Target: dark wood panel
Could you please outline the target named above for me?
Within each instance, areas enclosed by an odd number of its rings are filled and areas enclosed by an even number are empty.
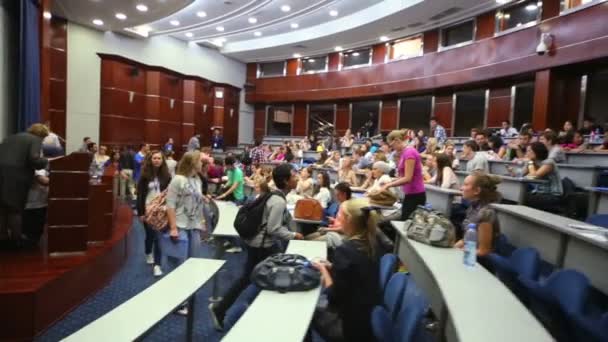
[[[238,124],[239,116],[238,103],[235,104],[234,101],[231,101],[230,106],[225,108],[224,115],[222,124],[223,128],[222,132],[224,139],[224,144],[228,146],[236,146],[238,143],[238,130],[239,126]],[[230,94],[233,96],[235,94]]]
[[[438,37],[436,31],[426,32],[424,39],[424,50],[426,55],[421,58],[415,58],[351,70],[293,77],[280,77],[269,79],[256,79],[255,90],[247,95],[247,101],[265,103],[309,101],[327,101],[398,94],[408,94],[448,87],[463,86],[496,79],[531,73],[541,70],[595,59],[608,57],[608,25],[595,25],[608,17],[608,4],[599,4],[583,10],[543,22],[539,25],[458,48],[433,53]],[[539,29],[545,32],[551,32],[556,38],[556,52],[550,56],[538,56],[535,52],[538,41]],[[579,52],[586,51],[585,55]]]
[[[160,108],[160,119],[164,121],[182,122],[183,118],[183,107],[184,103],[181,100],[173,98],[168,98],[162,97],[159,98]]]
[[[328,56],[328,70],[331,71],[335,71],[339,70],[340,60],[341,62],[341,57],[340,53],[334,52],[336,53],[330,53]]]
[[[181,138],[182,144],[180,145],[184,145],[187,144],[189,140],[195,133],[195,126],[186,124],[182,124],[181,129],[181,131],[178,136]],[[201,144],[203,146],[208,146],[208,145],[203,138]]]
[[[542,20],[544,20],[559,16],[561,6],[560,4],[561,0],[542,0],[542,12],[541,16]]]
[[[254,116],[254,138],[257,139],[261,139],[265,134],[266,109],[264,105],[257,104],[255,105]]]
[[[145,70],[146,76],[146,94],[148,95],[159,96],[161,95],[160,90],[161,76],[159,71],[155,71],[147,70],[146,72]]]
[[[212,127],[224,127],[224,118],[225,108],[223,107],[214,107],[213,109],[212,122]]]
[[[49,110],[49,117],[51,125],[50,124],[50,129],[61,137],[65,139],[66,135],[66,127],[67,123],[66,112],[65,110]]]
[[[88,191],[89,175],[85,166],[84,170],[79,173],[72,172],[72,169],[63,169],[53,165],[51,170],[50,179],[55,186],[51,186],[49,190],[49,199],[57,198],[59,199],[74,198],[86,198],[88,195]],[[86,165],[90,165],[90,156],[86,154]]]
[[[160,72],[160,95],[169,98],[179,100],[183,100],[183,84],[182,86],[183,81],[178,76],[171,74],[164,73]]]
[[[144,123],[144,142],[155,145],[158,144],[165,143],[159,138],[161,138],[160,133],[161,133],[160,128],[160,122],[158,121],[150,121],[146,120]]]
[[[148,111],[148,105],[146,102],[150,100],[154,101],[154,98],[148,98],[140,93],[133,93],[132,97],[130,92],[121,90],[114,88],[101,88],[100,107],[100,111],[101,115],[117,115],[135,118],[144,118]]]
[[[65,252],[78,252],[85,251],[87,247],[87,236],[88,226],[55,226],[49,225],[48,228],[49,232],[48,241],[48,253]]]
[[[477,17],[476,22],[476,31],[475,40],[479,40],[487,38],[493,37],[495,30],[495,11],[489,12],[481,15]]]
[[[306,128],[307,130],[307,120],[308,122],[307,113],[307,108],[306,104],[302,103],[296,103],[294,106],[294,110],[293,127],[292,131],[294,136],[307,136]]]
[[[380,131],[385,132],[391,131],[397,129],[398,125],[398,103],[396,99],[391,100],[384,100],[382,104],[382,110],[380,118]]]
[[[388,45],[385,43],[380,43],[382,44],[377,44],[373,46],[372,53],[372,63],[375,64],[380,64],[385,63],[388,50]]]
[[[437,30],[432,30],[430,31],[424,32],[423,37],[423,52],[424,54],[428,54],[436,52],[438,48],[439,44],[439,31]]]
[[[51,198],[49,201],[49,206],[54,210],[49,210],[47,214],[47,222],[49,226],[60,225],[88,225],[88,207],[89,209],[88,192],[86,197],[83,199],[59,199]]]
[[[50,95],[49,110],[58,110],[65,111],[66,107],[66,82],[63,80],[58,80],[50,79]],[[51,122],[52,127],[58,124]]]
[[[543,70],[536,73],[534,96],[533,119],[532,123],[535,130],[542,130],[548,127],[548,118],[550,114],[550,105],[551,77],[551,70]]]
[[[195,115],[195,129],[196,133],[201,134],[209,134],[212,123],[212,115],[213,109],[211,105],[203,106],[205,105],[196,105],[199,110]]]
[[[444,127],[448,133],[451,133],[452,122],[453,112],[452,101],[446,102],[441,103],[435,102],[435,109],[433,114],[437,119],[440,125]]]
[[[120,117],[107,115],[101,115],[100,120],[100,139],[102,144],[111,145],[117,144],[120,145],[137,145],[144,141],[144,120],[139,118]]]
[[[102,87],[109,87],[123,89],[121,90],[134,91],[140,93],[145,93],[146,83],[146,75],[145,70],[134,64],[129,64],[112,60],[102,60]]]
[[[193,102],[195,101],[196,85],[196,81],[194,80],[184,80],[183,83],[183,101],[188,101]]]
[[[194,103],[188,103],[184,102],[183,105],[183,122],[186,123],[192,123],[196,122],[194,120],[196,108],[196,104]]]
[[[59,17],[53,16],[50,22],[50,36],[49,47],[50,47],[67,51],[68,47],[67,38],[67,21],[64,19]],[[53,1],[46,1],[45,3],[50,3]],[[49,11],[52,9],[48,8],[44,9]]]
[[[287,66],[286,70],[287,76],[293,76],[297,75],[298,69],[300,65],[300,60],[298,59],[290,59],[288,60],[287,61]]]
[[[50,77],[54,79],[62,80],[66,80],[67,55],[66,51],[50,48],[47,50],[49,51],[51,67],[50,70]]]
[[[511,96],[508,97],[502,97],[490,98],[488,104],[487,127],[500,127],[503,120],[509,120],[511,107]]]
[[[185,124],[170,122],[166,122],[162,121],[158,123],[159,130],[158,137],[155,141],[159,144],[163,144],[170,138],[174,138],[174,146],[180,146],[187,143],[190,138],[195,134],[192,133],[184,139],[182,136],[182,125]],[[188,127],[194,127],[193,125],[187,124]]]
[[[143,113],[143,117],[147,119],[152,119],[161,120],[161,99],[159,96],[149,95],[142,98],[145,102],[145,105]],[[110,103],[110,105],[114,106],[114,103]]]
[[[110,240],[112,233],[112,220],[114,197],[112,191],[112,183],[107,181],[99,184],[91,184],[89,190],[89,201],[87,241],[101,241]]]
[[[257,77],[257,63],[247,63],[246,76],[247,83],[248,82],[253,82]]]
[[[335,128],[337,133],[343,135],[348,128],[349,130],[350,124],[350,108],[349,103],[337,103],[336,118]]]

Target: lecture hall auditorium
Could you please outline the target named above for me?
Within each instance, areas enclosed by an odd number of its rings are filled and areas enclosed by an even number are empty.
[[[314,342],[573,341],[608,342],[608,0],[2,0],[0,12],[0,341],[141,341]]]

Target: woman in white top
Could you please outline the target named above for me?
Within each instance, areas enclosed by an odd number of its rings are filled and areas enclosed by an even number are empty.
[[[391,168],[389,164],[383,161],[378,161],[373,164],[370,176],[365,182],[362,187],[366,189],[368,194],[371,193],[376,192],[381,190],[382,186],[391,182],[391,177],[387,174],[390,172]],[[391,187],[390,191],[394,191]]]
[[[446,154],[440,153],[436,153],[433,157],[433,163],[436,170],[436,174],[426,183],[435,185],[443,188],[450,189],[459,190],[460,187],[458,179],[452,168],[450,158]]]
[[[172,178],[173,176],[174,178],[177,165],[177,161],[173,159],[174,152],[172,150],[168,150],[165,152],[166,158],[165,162]]]
[[[330,158],[329,158],[324,162],[323,166],[325,167],[329,167],[334,169],[338,169],[340,165],[340,152],[338,151],[333,151]]]
[[[353,169],[353,163],[351,157],[344,157],[342,160],[342,165],[338,172],[338,182],[346,182],[350,184],[350,186],[357,186],[358,183],[355,171]]]
[[[315,194],[313,198],[320,202],[321,206],[325,209],[332,198],[330,190],[330,178],[328,172],[320,172],[317,176],[317,182]]]
[[[350,129],[347,129],[344,135],[341,139],[341,145],[345,150],[346,151],[350,151],[351,148],[354,142],[353,136]]]
[[[90,173],[92,177],[96,178],[100,178],[103,174],[105,167],[106,162],[109,160],[109,156],[107,154],[107,146],[101,145],[96,153],[95,151],[90,167]]]
[[[313,171],[312,167],[308,166],[310,167],[303,168],[300,173],[300,178],[297,184],[296,188],[296,192],[298,195],[312,197],[314,190],[314,183],[311,177]]]

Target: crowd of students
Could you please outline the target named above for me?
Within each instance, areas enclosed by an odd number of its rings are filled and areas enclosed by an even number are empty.
[[[471,129],[471,140],[464,142],[461,154],[456,153],[456,144],[447,137],[446,130],[432,117],[428,136],[422,131],[403,129],[390,132],[384,141],[375,142],[370,139],[356,142],[350,132],[328,144],[320,142],[313,136],[300,141],[287,141],[273,149],[259,142],[239,156],[228,153],[223,160],[213,157],[213,150],[224,146],[217,131],[212,140],[212,147],[201,147],[199,137],[193,137],[178,164],[173,158],[175,153],[172,140],[167,141],[162,150],[151,150],[148,144],[141,144],[137,152],[129,148],[108,150],[87,138],[83,140],[82,152],[92,153],[90,175],[95,179],[111,170],[119,177],[122,197],[134,200],[137,215],[145,230],[145,257],[155,277],[163,275],[162,250],[159,245],[160,234],[145,222],[146,206],[165,191],[170,238],[188,240],[188,256],[198,256],[208,228],[209,215],[206,207],[211,198],[232,201],[239,205],[268,194],[260,230],[254,237],[234,243],[234,252],[244,248],[247,253],[243,274],[224,294],[221,302],[209,304],[214,324],[220,330],[226,312],[249,282],[249,275],[256,264],[285,246],[285,241],[296,239],[325,240],[331,250],[329,261],[313,263],[322,274],[324,287],[334,316],[318,311],[313,324],[324,337],[339,336],[346,340],[371,340],[370,312],[380,299],[377,277],[380,256],[395,235],[390,219],[405,220],[420,206],[426,205],[425,183],[462,191],[462,201],[453,219],[458,227],[473,223],[478,225],[478,255],[483,256],[493,251],[500,229],[496,214],[489,204],[503,200],[497,189],[500,177],[489,174],[489,160],[508,160],[520,165],[512,174],[548,180],[528,194],[525,204],[539,208],[558,200],[563,192],[558,164],[565,162],[565,152],[591,151],[583,137],[592,131],[594,140],[604,132],[587,120],[583,128],[575,132],[570,122],[566,122],[561,133],[549,129],[536,133],[526,125],[518,132],[505,120],[500,130]],[[26,133],[7,138],[0,146],[0,152],[20,146],[28,162],[15,168],[7,153],[3,153],[0,165],[3,225],[11,235],[18,231],[9,224],[16,214],[28,213],[23,225],[45,218],[40,206],[40,187],[48,187],[47,161],[40,153],[42,139],[48,136],[48,127],[35,125]],[[331,217],[327,225],[305,236],[295,228],[286,206],[300,198],[316,199]],[[400,199],[399,210],[364,211],[374,196],[387,192]],[[15,206],[10,180],[18,178],[26,188],[20,190],[23,196]],[[310,165],[303,165],[303,151],[316,150],[320,157]],[[608,151],[608,140],[604,134],[604,142],[597,144],[593,151]],[[469,172],[461,185],[455,172],[459,168]],[[336,324],[327,324],[327,317],[339,318],[341,330],[336,332]],[[251,198],[245,195],[245,186],[255,189]],[[353,199],[353,191],[364,191],[363,197]],[[337,174],[333,186],[329,172]],[[463,248],[462,239],[454,247]],[[19,172],[27,173],[27,177],[17,176]],[[179,312],[188,312],[184,306]]]

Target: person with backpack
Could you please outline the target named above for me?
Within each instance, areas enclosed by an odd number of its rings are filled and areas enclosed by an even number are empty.
[[[235,228],[242,238],[247,251],[247,257],[243,272],[240,278],[236,280],[224,295],[221,301],[217,303],[210,303],[209,308],[215,329],[222,331],[226,312],[236,300],[239,295],[249,284],[249,277],[254,267],[269,256],[280,251],[276,246],[278,241],[282,240],[303,239],[302,234],[290,230],[291,222],[291,215],[287,210],[285,196],[297,186],[297,174],[290,163],[277,165],[271,174],[278,191],[261,194],[256,200],[241,207],[235,220]]]
[[[162,152],[158,151],[153,151],[146,156],[143,163],[141,175],[137,184],[137,194],[136,207],[138,216],[144,227],[145,231],[145,251],[147,264],[153,264],[153,275],[159,278],[163,273],[161,267],[161,252],[158,240],[158,234],[149,224],[144,221],[146,207],[154,198],[162,193],[168,186],[171,180],[171,176],[166,161]]]

